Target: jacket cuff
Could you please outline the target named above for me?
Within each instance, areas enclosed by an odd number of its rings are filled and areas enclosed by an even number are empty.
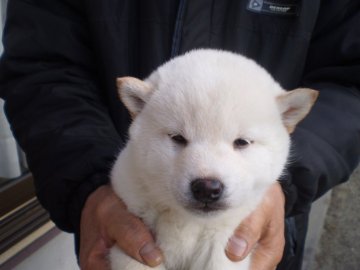
[[[280,177],[279,182],[282,188],[283,192],[285,196],[285,217],[288,217],[293,215],[292,213],[298,196],[296,187],[292,183],[292,178],[290,173],[286,170],[284,174]]]

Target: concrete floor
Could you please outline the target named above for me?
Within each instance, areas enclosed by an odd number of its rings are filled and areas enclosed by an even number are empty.
[[[333,189],[330,204],[326,216],[324,226],[322,230],[318,246],[315,252],[315,258],[307,270],[360,270],[360,166],[348,182]]]

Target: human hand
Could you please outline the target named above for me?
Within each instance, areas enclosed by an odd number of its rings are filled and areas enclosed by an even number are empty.
[[[140,262],[148,265],[154,267],[160,264],[162,260],[162,255],[159,249],[155,245],[152,235],[142,221],[127,211],[125,204],[116,196],[110,186],[101,186],[88,197],[82,212],[80,228],[80,252],[79,256],[80,264],[80,268],[84,270],[108,270],[110,268],[107,256],[110,247],[116,243],[123,252]]]
[[[269,270],[275,269],[282,257],[285,243],[284,234],[284,210],[285,198],[281,187],[279,183],[274,183],[266,193],[264,198],[260,204],[240,225],[236,230],[234,234],[230,239],[226,248],[226,254],[231,261],[239,261],[245,258],[251,251],[251,270]]]

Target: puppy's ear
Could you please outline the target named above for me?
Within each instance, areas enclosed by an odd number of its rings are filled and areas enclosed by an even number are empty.
[[[116,80],[118,93],[121,100],[129,111],[132,117],[135,118],[141,111],[150,97],[153,91],[153,87],[149,84],[143,81],[133,77],[123,77]]]
[[[277,97],[278,106],[282,115],[283,122],[289,133],[293,132],[296,126],[309,112],[311,108],[315,102],[318,96],[318,91],[310,89],[303,88],[300,88],[287,92]]]

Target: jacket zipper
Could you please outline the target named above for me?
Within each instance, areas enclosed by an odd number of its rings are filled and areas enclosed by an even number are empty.
[[[181,40],[182,36],[183,22],[185,11],[186,4],[187,0],[180,0],[179,3],[176,20],[174,30],[172,41],[171,54],[171,58],[172,58],[178,55],[180,51]]]

